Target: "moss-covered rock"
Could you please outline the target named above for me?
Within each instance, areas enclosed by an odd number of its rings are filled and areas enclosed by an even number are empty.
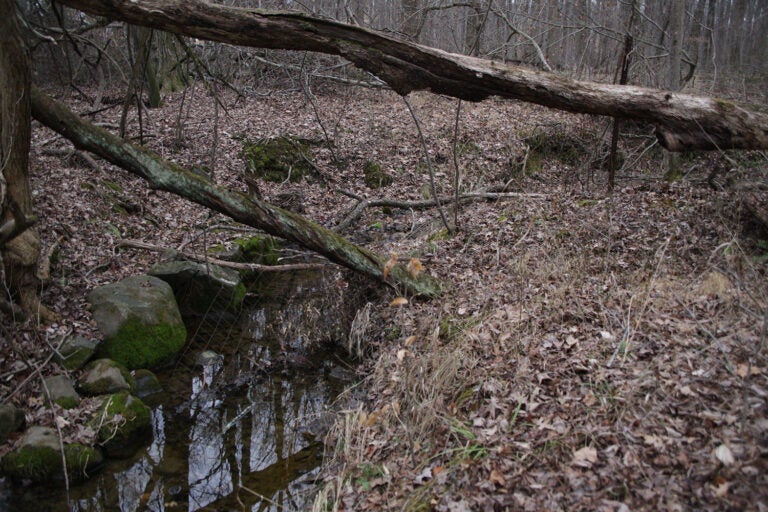
[[[58,437],[54,429],[36,426],[28,430],[19,448],[5,455],[0,462],[0,469],[3,474],[14,480],[29,480],[33,482],[46,482],[63,478],[63,471],[62,456]],[[103,456],[97,448],[76,444],[64,444],[64,455],[68,475],[71,480],[83,480],[91,472],[103,462]]]
[[[97,340],[88,339],[81,336],[71,336],[63,341],[54,358],[62,367],[70,371],[75,371],[80,369],[88,362],[95,352],[98,344]]]
[[[45,384],[51,400],[63,408],[67,409],[76,408],[80,401],[80,398],[73,385],[71,380],[65,375],[48,376],[45,380]]]
[[[11,433],[18,431],[23,428],[25,421],[25,417],[23,411],[22,411],[11,404],[0,404],[0,443],[4,443]]]
[[[394,179],[381,169],[381,165],[375,162],[369,161],[363,165],[364,181],[368,188],[375,189],[390,185]]]
[[[134,380],[129,371],[122,365],[111,359],[98,359],[88,364],[78,383],[79,389],[86,395],[93,396],[117,393],[123,391],[130,391],[134,386]]]
[[[182,315],[187,316],[202,316],[212,312],[238,309],[245,295],[246,290],[237,271],[216,265],[187,261],[171,261],[158,264],[149,269],[150,274],[161,279],[169,284],[172,288]]]
[[[266,265],[276,265],[279,260],[281,248],[279,242],[269,236],[260,236],[256,236],[240,238],[234,241],[239,249],[240,256],[239,259],[244,262],[255,263]]]
[[[98,414],[91,420],[92,426],[97,432],[98,443],[103,447],[108,456],[122,458],[132,455],[140,445],[145,443],[151,435],[151,411],[140,399],[126,392],[104,396]]]
[[[90,293],[88,299],[92,306],[93,316],[105,338],[96,352],[99,357],[113,359],[130,369],[145,368],[154,368],[171,362],[186,341],[186,331],[171,287],[164,281],[151,276],[134,276],[119,282],[99,287]]]
[[[263,179],[272,182],[282,182],[287,181],[296,182],[300,181],[306,176],[313,174],[315,170],[311,164],[312,156],[309,140],[292,137],[274,137],[276,138],[261,140],[256,142],[244,140],[240,156],[245,160],[247,172],[251,173],[254,177]]]

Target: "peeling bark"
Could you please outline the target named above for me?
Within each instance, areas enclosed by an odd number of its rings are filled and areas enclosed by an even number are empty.
[[[644,121],[656,125],[659,142],[670,151],[730,149],[768,149],[768,115],[731,102],[632,86],[609,85],[573,80],[550,73],[533,71],[503,63],[455,54],[399,40],[378,32],[330,20],[316,18],[300,13],[237,8],[194,0],[59,0],[59,2],[91,14],[203,39],[245,46],[279,49],[313,51],[342,56],[386,82],[398,93],[404,95],[415,90],[426,90],[471,101],[479,101],[492,96],[521,100],[567,111]]]
[[[387,278],[383,272],[386,259],[373,252],[357,246],[333,232],[299,215],[214,184],[209,179],[163,159],[155,153],[125,142],[117,136],[82,119],[65,106],[32,87],[32,113],[35,119],[72,141],[78,148],[92,152],[146,180],[152,187],[174,193],[213,210],[224,214],[241,223],[263,230],[270,234],[293,241],[326,257],[330,260],[379,280],[389,283],[410,294],[431,297],[439,295],[441,286],[434,278],[423,274],[414,279],[401,265],[392,269]]]

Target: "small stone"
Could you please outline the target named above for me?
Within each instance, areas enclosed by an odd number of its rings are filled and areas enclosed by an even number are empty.
[[[98,341],[80,336],[70,336],[63,341],[54,358],[59,365],[70,371],[75,371],[81,369],[91,358],[95,352],[98,345]]]
[[[134,381],[127,369],[115,361],[108,359],[99,359],[90,363],[86,366],[85,371],[79,382],[79,387],[82,392],[87,395],[92,396],[116,393],[122,391],[128,391],[132,388]]]
[[[25,423],[24,413],[13,405],[9,404],[0,404],[0,444],[6,441],[11,433],[21,430]]]
[[[223,363],[223,356],[213,351],[209,350],[206,350],[196,355],[195,361],[196,365],[200,367],[214,366]]]
[[[71,409],[78,406],[80,398],[69,378],[63,375],[56,375],[45,379],[45,384],[52,401],[57,404],[66,409]]]
[[[134,392],[136,396],[142,399],[155,394],[161,393],[163,389],[157,377],[153,372],[143,369],[135,371],[133,375],[134,381]]]

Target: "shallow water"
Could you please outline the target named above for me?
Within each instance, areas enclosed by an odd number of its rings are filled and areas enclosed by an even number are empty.
[[[152,511],[245,510],[254,511],[303,510],[310,508],[314,482],[323,454],[323,443],[314,434],[322,430],[329,417],[328,407],[353,377],[337,353],[327,350],[304,351],[308,336],[327,337],[339,315],[337,311],[321,311],[319,299],[328,285],[327,278],[305,273],[291,278],[272,279],[270,290],[245,307],[237,318],[211,318],[189,324],[191,341],[176,367],[158,374],[165,392],[145,400],[153,409],[153,442],[128,460],[111,460],[90,480],[71,487],[68,502],[63,483],[48,488],[38,487],[6,489],[7,510],[70,510],[79,512],[148,510]],[[217,353],[202,366],[195,360],[205,350]],[[316,330],[328,321],[321,333]]]

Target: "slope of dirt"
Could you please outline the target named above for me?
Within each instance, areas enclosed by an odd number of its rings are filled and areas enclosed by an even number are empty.
[[[767,159],[760,153],[685,157],[686,178],[680,183],[662,184],[663,160],[646,129],[634,128],[622,144],[626,162],[614,195],[606,197],[600,160],[607,122],[512,102],[462,103],[459,134],[454,136],[456,101],[419,93],[410,97],[430,153],[429,164],[423,158],[419,134],[404,102],[392,93],[333,90],[323,94],[279,93],[249,98],[223,97],[219,108],[202,86],[166,97],[163,108],[144,112],[141,133],[135,111],[129,117],[129,134],[169,159],[212,173],[216,181],[246,192],[241,141],[289,135],[318,141],[313,150],[318,176],[301,183],[258,183],[259,193],[268,201],[298,193],[306,216],[329,227],[339,223],[356,203],[340,190],[362,197],[416,200],[429,196],[429,165],[433,166],[439,192],[450,195],[455,161],[460,164],[464,191],[495,187],[521,194],[475,201],[462,205],[455,234],[445,229],[436,210],[369,208],[344,233],[353,240],[386,254],[395,253],[403,266],[413,257],[448,286],[439,300],[390,306],[397,293],[370,303],[370,319],[355,326],[363,361],[360,371],[367,400],[340,417],[328,438],[328,458],[317,510],[768,510],[768,429],[766,343],[768,234],[740,209],[740,193],[710,188],[708,178],[715,168],[733,185],[743,178],[765,184]],[[84,296],[95,286],[143,271],[162,255],[118,246],[127,239],[198,253],[251,231],[174,196],[146,189],[141,181],[105,163],[68,155],[69,145],[47,130],[35,126],[31,172],[45,250],[55,248],[43,299],[63,320],[42,328],[3,319],[0,395],[26,408],[30,422],[50,423],[33,363],[45,374],[60,372],[48,355],[67,333],[96,336]],[[394,180],[378,190],[365,187],[363,167],[373,161]],[[77,411],[60,412],[65,436],[78,438]],[[90,118],[114,127],[121,114],[117,105]],[[77,98],[64,97],[78,112],[88,112],[92,106]]]

